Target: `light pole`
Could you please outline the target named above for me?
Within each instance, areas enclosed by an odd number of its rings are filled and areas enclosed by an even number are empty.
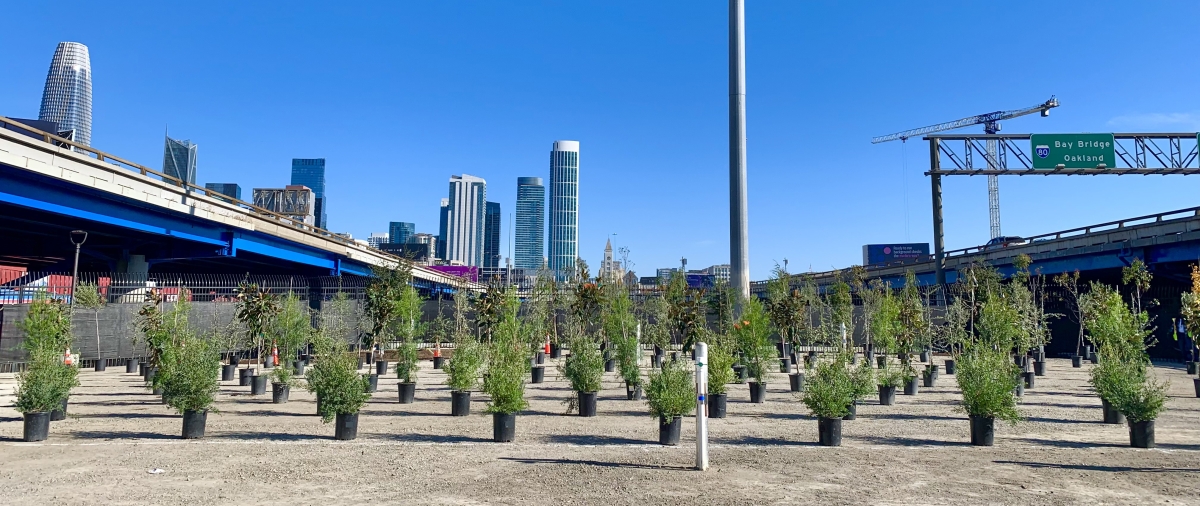
[[[73,307],[75,300],[80,250],[87,238],[87,232],[82,230],[75,230],[70,233],[70,240],[76,247],[70,295],[70,301],[69,305]]]
[[[730,205],[730,245],[731,283],[741,296],[740,300],[749,299],[748,232],[746,146],[746,105],[744,14],[744,0],[729,0],[729,97]],[[741,314],[739,306],[734,312]]]

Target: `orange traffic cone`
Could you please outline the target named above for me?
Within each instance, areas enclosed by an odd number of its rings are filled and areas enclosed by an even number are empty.
[[[277,346],[273,345],[272,356],[273,365],[277,367],[278,367],[280,363],[279,361],[278,350]]]
[[[73,365],[73,358],[71,353],[69,347],[68,347],[65,352],[64,359],[64,364],[69,365]]]
[[[544,353],[549,354],[550,354],[551,350],[551,346],[549,341],[546,341],[546,342],[544,346]]]

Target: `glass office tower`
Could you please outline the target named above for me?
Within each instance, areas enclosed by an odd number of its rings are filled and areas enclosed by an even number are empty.
[[[85,45],[75,42],[60,42],[54,54],[45,84],[39,114],[39,120],[57,123],[59,132],[74,130],[74,141],[80,144],[90,146],[92,115],[92,88],[89,51]]]
[[[389,222],[389,243],[396,244],[404,244],[408,243],[410,238],[415,234],[415,223],[405,222]]]
[[[496,202],[486,202],[484,241],[484,258],[483,267],[493,269],[499,268],[501,255],[500,250],[500,244],[502,225],[500,204]]]
[[[205,188],[232,198],[237,200],[241,200],[241,190],[240,185],[233,183],[206,183]]]
[[[458,263],[462,265],[483,267],[486,207],[486,183],[484,179],[465,174],[460,176],[451,176],[449,187],[446,234],[445,260]]]
[[[165,140],[164,157],[162,172],[181,181],[194,185],[196,181],[197,156],[198,146],[188,140],[177,140],[167,136]]]
[[[548,266],[559,280],[569,280],[574,274],[578,249],[579,158],[579,141],[561,140],[553,143],[551,155],[549,214],[549,243]]]
[[[545,210],[545,190],[542,179],[537,177],[519,177],[517,181],[517,189],[514,248],[514,266],[519,269],[537,270],[541,268],[544,260]]]
[[[304,185],[312,190],[316,199],[314,212],[315,226],[322,229],[327,229],[326,181],[325,176],[326,161],[323,157],[315,159],[292,159],[291,185]]]

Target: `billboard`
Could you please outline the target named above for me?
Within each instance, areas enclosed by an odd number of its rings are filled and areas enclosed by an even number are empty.
[[[930,247],[928,243],[901,243],[899,244],[875,244],[863,246],[863,265],[874,265],[896,263],[909,263],[919,261],[930,255]]]
[[[479,271],[478,267],[472,266],[445,265],[436,265],[428,267],[431,269],[450,276],[465,278],[470,281],[475,282],[479,282]]]

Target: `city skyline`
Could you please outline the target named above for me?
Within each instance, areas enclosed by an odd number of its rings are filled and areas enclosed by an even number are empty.
[[[56,122],[59,132],[74,130],[74,141],[90,147],[92,126],[92,79],[89,48],[79,42],[59,42],[56,48],[46,77],[39,111],[38,120]]]

